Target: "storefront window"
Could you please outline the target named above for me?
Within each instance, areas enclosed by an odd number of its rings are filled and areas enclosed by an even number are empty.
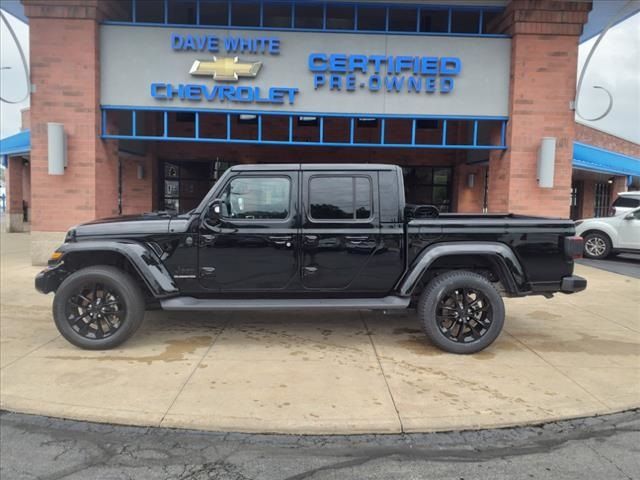
[[[449,212],[451,209],[451,199],[452,169],[449,167],[403,167],[407,202],[411,204],[428,205],[434,205],[442,212]]]

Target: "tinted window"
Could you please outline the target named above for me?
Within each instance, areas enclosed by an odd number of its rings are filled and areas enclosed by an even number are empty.
[[[309,183],[309,193],[310,217],[317,220],[342,220],[365,219],[370,218],[372,211],[371,183],[369,178],[363,177],[337,176],[312,177]]]
[[[222,196],[224,204],[223,216],[227,218],[252,220],[253,219],[284,219],[288,217],[290,201],[290,182],[288,178],[280,177],[237,177],[230,182]]]
[[[640,206],[640,199],[637,199],[629,197],[618,197],[613,204],[614,207],[619,207],[634,208]]]

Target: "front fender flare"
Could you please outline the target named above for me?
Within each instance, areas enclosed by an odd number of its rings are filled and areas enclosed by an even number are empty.
[[[56,250],[64,254],[60,261],[64,262],[66,256],[73,253],[85,253],[110,252],[118,254],[128,260],[140,277],[145,283],[155,298],[163,298],[176,295],[179,291],[171,275],[155,252],[142,243],[130,241],[119,241],[97,240],[68,243],[64,244]]]
[[[435,244],[425,248],[415,260],[407,272],[400,280],[396,286],[396,291],[402,296],[410,296],[422,277],[436,260],[443,257],[462,255],[477,255],[494,259],[499,269],[500,278],[509,293],[518,293],[525,290],[526,279],[523,268],[512,249],[504,244],[496,242],[451,242],[447,243]]]

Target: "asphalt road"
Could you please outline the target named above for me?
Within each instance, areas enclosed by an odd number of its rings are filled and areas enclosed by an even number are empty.
[[[588,266],[601,269],[607,271],[636,278],[640,278],[640,254],[632,253],[626,253],[612,256],[604,260],[593,260],[584,258],[578,261],[578,263]]]
[[[198,432],[152,428],[118,427],[3,412],[0,417],[0,476],[3,480],[24,479],[136,479],[209,480],[288,479],[392,480],[429,479],[510,479],[640,479],[640,410],[620,414],[527,427],[493,430],[407,435],[312,436],[258,435]]]

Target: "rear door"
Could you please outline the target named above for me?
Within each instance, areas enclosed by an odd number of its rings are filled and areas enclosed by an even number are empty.
[[[380,226],[377,201],[378,181],[377,172],[357,171],[348,172],[336,170],[337,171],[305,171],[302,176],[303,193],[302,197],[301,280],[303,287],[308,290],[361,291],[370,291],[380,289],[375,284],[380,280],[368,277],[367,267],[381,243]]]

